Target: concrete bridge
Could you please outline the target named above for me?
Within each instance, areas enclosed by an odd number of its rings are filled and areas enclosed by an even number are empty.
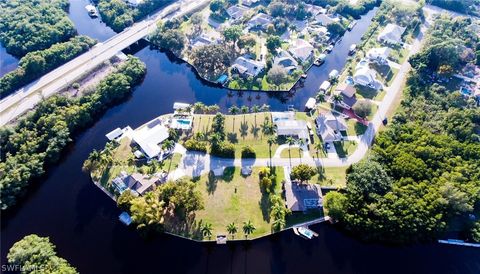
[[[183,16],[193,12],[209,4],[210,0],[181,0],[167,6],[161,10],[142,21],[137,23],[105,41],[94,46],[87,52],[61,66],[38,79],[34,82],[21,88],[14,93],[2,99],[0,103],[0,126],[2,126],[31,109],[43,99],[55,94],[111,58],[119,52],[147,36],[154,31],[158,22],[162,20],[166,20]]]

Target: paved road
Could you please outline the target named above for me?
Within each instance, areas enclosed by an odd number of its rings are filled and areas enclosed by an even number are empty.
[[[4,125],[32,108],[42,100],[60,91],[79,78],[97,67],[104,62],[108,60],[122,50],[135,43],[139,40],[145,37],[154,30],[158,21],[167,18],[179,17],[189,13],[204,5],[208,4],[211,0],[183,0],[170,5],[143,21],[137,23],[102,43],[95,45],[92,49],[49,73],[32,83],[20,89],[13,94],[1,100],[0,105],[0,126]]]

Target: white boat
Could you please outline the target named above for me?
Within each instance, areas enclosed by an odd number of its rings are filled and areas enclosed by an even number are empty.
[[[85,8],[87,11],[90,17],[98,17],[98,13],[96,7],[90,4],[86,6],[85,7]]]
[[[352,44],[349,49],[349,55],[352,55],[356,52],[357,46],[356,44]]]
[[[311,239],[318,236],[318,234],[311,230],[306,227],[293,227],[293,230],[295,234],[300,236],[306,239]]]

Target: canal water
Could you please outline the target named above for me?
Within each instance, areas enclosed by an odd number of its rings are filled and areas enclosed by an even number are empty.
[[[2,77],[7,73],[15,69],[18,65],[19,59],[7,53],[5,47],[3,47],[0,43],[0,77]]]
[[[304,88],[294,93],[283,93],[279,95],[252,92],[230,93],[223,89],[206,85],[199,80],[189,66],[171,59],[164,53],[146,47],[134,54],[147,64],[148,71],[144,81],[127,101],[109,110],[100,120],[78,137],[57,166],[51,169],[46,178],[36,184],[11,212],[2,215],[1,230],[1,261],[5,261],[8,248],[24,236],[33,233],[49,237],[57,247],[57,251],[82,273],[249,273],[257,274],[282,273],[480,273],[480,249],[432,244],[397,247],[363,243],[326,224],[312,226],[320,235],[312,240],[305,240],[295,235],[291,230],[250,242],[237,242],[222,246],[194,242],[163,234],[154,239],[145,240],[133,229],[122,225],[118,220],[119,211],[111,200],[91,182],[87,174],[81,171],[82,164],[92,150],[102,148],[106,142],[105,134],[114,128],[128,125],[135,127],[154,117],[171,111],[174,101],[191,102],[199,101],[209,104],[218,104],[224,109],[234,104],[270,104],[273,109],[282,110],[291,104],[299,108],[314,94],[331,69],[342,69],[351,43],[358,43],[374,14],[370,11],[334,50],[322,67],[315,67],[310,71]],[[84,12],[84,0],[72,0],[71,17],[79,30],[81,25],[91,24],[90,18],[77,15]],[[98,23],[83,29],[88,36],[109,38],[108,28]]]

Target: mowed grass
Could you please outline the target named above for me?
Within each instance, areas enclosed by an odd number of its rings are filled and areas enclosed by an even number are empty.
[[[267,118],[271,122],[271,114],[267,112],[232,115],[225,115],[225,123],[226,139],[235,145],[236,149],[235,158],[241,158],[241,151],[242,147],[249,145],[255,150],[257,158],[269,158],[269,146],[267,142],[269,136],[262,133],[262,125]],[[201,132],[207,134],[210,132],[214,115],[194,115],[194,120],[193,133]],[[272,157],[278,145],[277,144],[272,144]]]
[[[341,188],[346,186],[346,171],[348,167],[323,167],[325,168],[321,168],[317,169],[317,174],[313,177],[310,180],[311,183],[316,183],[322,186],[328,186],[339,187]]]
[[[353,153],[356,149],[358,145],[355,141],[342,141],[344,142],[339,141],[335,141],[334,144],[336,150],[339,157],[341,158],[345,158]]]
[[[205,209],[196,212],[196,221],[199,222],[212,224],[213,231],[213,239],[216,235],[223,234],[228,234],[226,229],[227,225],[233,222],[237,225],[238,233],[234,235],[236,240],[245,238],[242,228],[244,222],[250,220],[256,228],[253,234],[249,235],[249,238],[257,237],[271,233],[271,226],[268,213],[269,207],[267,195],[262,195],[259,184],[259,172],[261,168],[254,168],[252,174],[247,177],[243,177],[240,172],[240,167],[234,168],[226,168],[224,177],[215,177],[211,175],[203,175],[197,182],[197,190],[199,190],[203,198],[205,205]],[[276,168],[277,178],[277,192],[281,191],[281,182],[283,179],[283,168]]]

